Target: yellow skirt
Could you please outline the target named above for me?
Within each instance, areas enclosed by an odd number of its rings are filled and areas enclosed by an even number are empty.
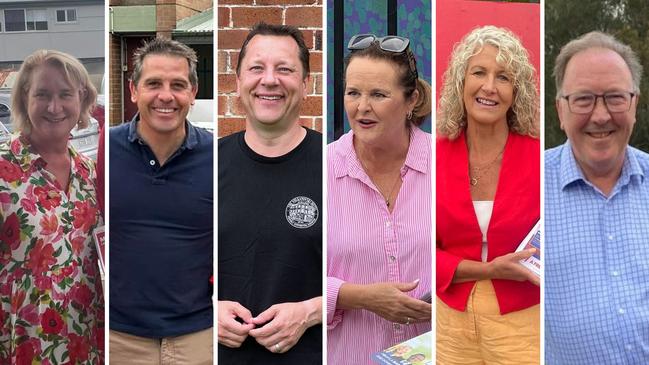
[[[528,365],[536,365],[540,363],[540,327],[539,322],[540,306],[536,305],[526,309],[501,315],[493,286],[490,280],[484,280],[476,283],[468,300],[466,311],[461,312],[451,308],[437,298],[436,313],[436,356],[438,365]]]

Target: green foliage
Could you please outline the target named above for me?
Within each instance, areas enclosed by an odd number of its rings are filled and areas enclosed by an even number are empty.
[[[642,81],[636,123],[630,144],[649,152],[649,3],[645,0],[608,0],[592,1],[570,0],[545,0],[545,94],[544,98],[545,112],[545,146],[549,148],[563,143],[566,138],[564,133],[560,130],[558,118],[555,107],[556,90],[553,73],[554,61],[562,46],[571,40],[585,33],[595,30],[606,32],[614,36],[619,40],[628,45],[636,52],[644,69],[644,76]]]

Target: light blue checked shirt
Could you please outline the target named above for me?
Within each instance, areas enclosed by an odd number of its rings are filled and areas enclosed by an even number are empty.
[[[649,364],[649,155],[628,146],[620,178],[608,198],[586,180],[574,157],[571,146],[567,143],[545,152],[545,228],[546,236],[544,256],[545,272],[545,325],[546,363],[552,365]]]

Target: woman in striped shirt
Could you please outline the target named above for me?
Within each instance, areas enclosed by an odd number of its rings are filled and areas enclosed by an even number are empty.
[[[328,273],[327,290],[328,360],[330,364],[370,364],[372,354],[430,330],[431,304],[421,299],[431,290],[431,136],[418,127],[431,112],[431,87],[418,76],[415,57],[406,38],[391,36],[379,38],[373,35],[356,35],[350,41],[348,47],[351,51],[345,60],[345,88],[344,105],[352,130],[328,147]]]

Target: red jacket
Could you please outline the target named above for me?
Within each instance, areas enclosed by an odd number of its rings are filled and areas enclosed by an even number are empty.
[[[481,261],[482,234],[475,213],[469,189],[468,152],[464,132],[458,138],[452,141],[446,138],[438,138],[436,150],[436,203],[437,234],[436,265],[437,296],[449,306],[457,310],[464,311],[475,281],[452,284],[452,279],[459,262],[464,259]],[[540,214],[540,141],[536,139],[510,132],[504,152],[492,215],[487,233],[488,248],[488,261],[514,251],[539,218]],[[493,283],[501,314],[519,310],[538,304],[540,299],[540,290],[533,283],[493,279]]]

